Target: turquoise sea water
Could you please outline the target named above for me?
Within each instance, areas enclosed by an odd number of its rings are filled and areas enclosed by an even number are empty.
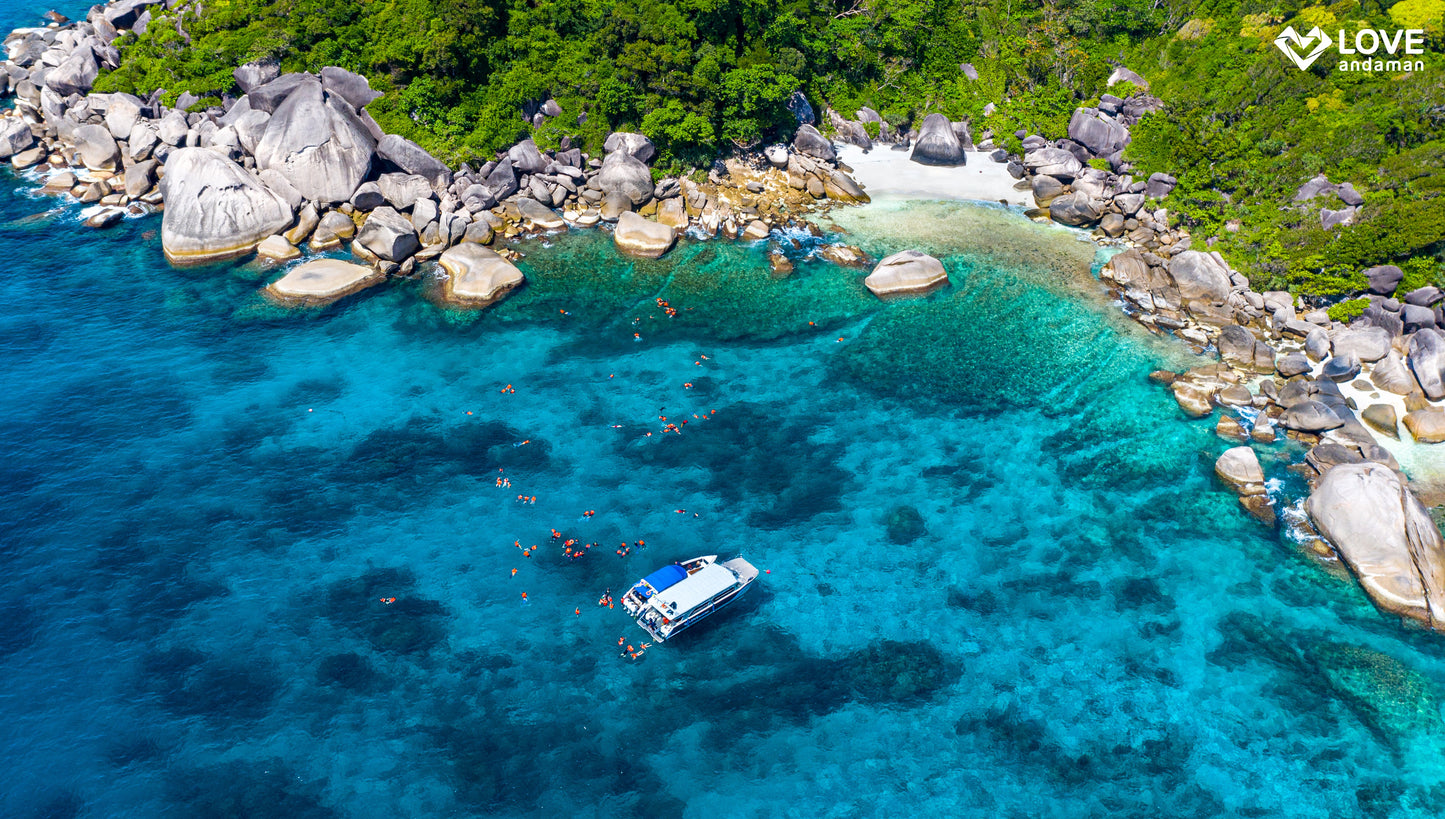
[[[861,272],[804,262],[789,280],[771,279],[761,247],[691,242],[657,263],[621,260],[605,234],[583,233],[526,246],[528,286],[492,312],[466,313],[439,308],[426,281],[393,283],[323,310],[284,312],[256,293],[278,271],[250,263],[175,270],[162,261],[156,217],[97,234],[79,227],[75,214],[8,177],[0,206],[0,244],[13,262],[0,282],[0,652],[4,814],[17,817],[778,816],[1437,816],[1442,813],[1441,640],[1381,618],[1355,587],[1247,517],[1210,474],[1223,443],[1207,424],[1188,424],[1147,372],[1191,359],[1121,319],[1089,277],[1093,247],[998,209],[936,204],[886,205],[837,217],[875,255],[914,245],[944,255],[955,285],[931,297],[881,305],[861,287]],[[644,633],[597,599],[663,563],[708,552],[745,555],[767,573],[746,603],[633,662],[618,651]],[[552,529],[599,546],[575,561],[551,537]],[[1264,454],[1269,475],[1283,479],[1283,450]]]

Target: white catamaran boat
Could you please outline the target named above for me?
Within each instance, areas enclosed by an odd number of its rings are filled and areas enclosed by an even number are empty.
[[[658,569],[638,582],[624,595],[622,602],[625,610],[658,641],[662,642],[705,618],[739,597],[758,576],[758,570],[741,557],[719,563],[715,554],[695,558]]]

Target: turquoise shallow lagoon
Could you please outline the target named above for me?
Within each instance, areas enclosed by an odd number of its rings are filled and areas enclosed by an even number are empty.
[[[10,179],[0,205],[0,242],[13,262],[0,282],[0,652],[4,814],[15,817],[780,816],[1438,816],[1445,811],[1442,640],[1381,618],[1352,583],[1305,558],[1289,539],[1256,525],[1212,479],[1212,460],[1226,447],[1207,424],[1188,424],[1147,372],[1192,359],[1120,318],[1090,277],[1094,248],[996,207],[896,203],[836,217],[872,253],[918,246],[944,257],[955,285],[929,297],[881,305],[862,288],[862,272],[806,261],[790,279],[772,279],[759,246],[688,242],[660,262],[622,260],[605,234],[579,233],[525,246],[529,285],[493,311],[472,314],[438,307],[428,281],[392,283],[323,310],[284,312],[256,292],[277,270],[250,263],[175,270],[162,261],[156,217],[96,233]],[[617,650],[643,632],[597,599],[667,561],[709,552],[744,554],[767,573],[746,603],[633,662]],[[576,561],[551,539],[552,529],[598,546]],[[1270,476],[1285,479],[1283,449],[1263,455]],[[1281,504],[1300,491],[1282,479]]]

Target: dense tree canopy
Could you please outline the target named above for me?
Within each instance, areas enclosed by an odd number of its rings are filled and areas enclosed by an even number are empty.
[[[448,160],[486,158],[530,132],[544,148],[568,136],[596,150],[609,130],[640,129],[657,142],[663,169],[703,165],[721,150],[786,137],[793,124],[785,103],[795,89],[850,118],[865,105],[903,129],[935,111],[972,121],[975,135],[989,128],[1008,147],[1017,148],[1017,129],[1062,137],[1073,108],[1097,98],[1115,66],[1126,65],[1142,74],[1168,107],[1137,126],[1129,157],[1145,171],[1173,172],[1181,183],[1167,203],[1201,237],[1218,235],[1227,255],[1264,285],[1335,293],[1349,288],[1357,264],[1412,261],[1412,282],[1437,277],[1444,229],[1433,201],[1445,188],[1445,37],[1445,0],[1344,0],[1331,4],[1275,0],[846,0],[216,0],[200,14],[187,10],[158,14],[144,36],[122,38],[123,67],[102,77],[97,90],[191,92],[208,99],[234,89],[230,70],[249,59],[276,58],[290,71],[335,64],[365,74],[384,96],[368,108],[385,129],[404,134]],[[1328,57],[1301,72],[1273,48],[1272,39],[1285,25],[1428,30],[1425,72],[1341,72]],[[1317,173],[1353,183],[1367,198],[1360,225],[1325,232],[1314,212],[1284,206],[1300,183]],[[547,98],[557,99],[563,113],[535,128],[524,116]],[[977,81],[959,70],[965,61],[977,67]]]

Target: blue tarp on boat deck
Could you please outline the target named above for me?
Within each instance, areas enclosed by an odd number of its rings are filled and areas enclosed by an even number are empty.
[[[660,592],[676,584],[688,576],[686,569],[679,565],[673,564],[659,569],[644,578],[643,582],[655,592]],[[645,587],[639,591],[644,598],[652,597]]]

